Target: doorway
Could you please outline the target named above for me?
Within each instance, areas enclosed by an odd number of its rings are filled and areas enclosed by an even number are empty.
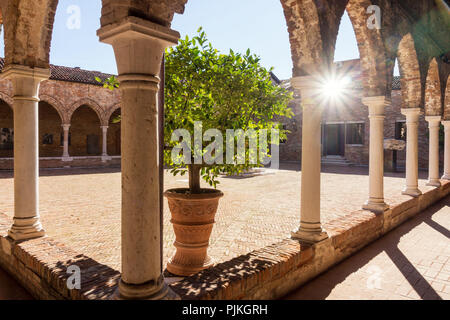
[[[323,132],[324,132],[323,139],[324,152],[324,156],[345,156],[345,124],[325,124]]]

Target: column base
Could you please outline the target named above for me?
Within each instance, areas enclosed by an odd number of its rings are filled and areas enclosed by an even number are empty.
[[[300,228],[297,229],[291,232],[291,238],[294,239],[299,240],[303,242],[310,243],[316,243],[324,240],[328,238],[328,234],[322,229],[320,229],[316,231],[309,230],[305,230],[300,227]]]
[[[42,226],[38,219],[39,218],[28,218],[22,219],[18,218],[14,218],[14,222],[11,228],[8,232],[8,236],[15,241],[20,241],[33,239],[38,238],[45,236],[45,231]]]
[[[154,281],[149,283],[140,285],[133,285],[127,284],[120,280],[118,288],[111,299],[116,300],[181,300],[179,296],[164,283],[159,287],[155,287]]]
[[[367,210],[376,213],[381,213],[389,209],[389,205],[384,202],[383,200],[379,201],[368,200],[362,207],[363,210]]]
[[[73,161],[73,157],[67,156],[63,156],[62,159],[63,162],[69,162]]]
[[[406,188],[402,191],[402,195],[408,195],[413,197],[417,197],[421,195],[423,193],[417,188]]]
[[[450,174],[445,174],[440,178],[443,180],[450,180]]]
[[[112,160],[112,157],[107,155],[102,155],[102,162],[104,162]]]
[[[426,185],[429,186],[440,187],[441,185],[441,183],[439,179],[429,179]]]

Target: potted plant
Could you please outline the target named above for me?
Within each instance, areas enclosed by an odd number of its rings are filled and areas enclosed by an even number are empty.
[[[178,46],[168,49],[166,53],[165,114],[165,143],[164,160],[173,175],[189,175],[189,188],[168,189],[163,195],[168,199],[176,239],[174,244],[177,250],[168,263],[167,270],[176,275],[188,276],[213,265],[213,260],[206,254],[220,198],[224,195],[217,187],[219,174],[236,175],[255,167],[263,166],[263,159],[268,156],[270,146],[261,142],[258,135],[263,130],[279,129],[280,138],[286,138],[286,131],[275,121],[276,117],[292,117],[292,112],[287,106],[292,94],[274,83],[271,72],[260,65],[260,59],[248,51],[244,54],[234,53],[231,49],[228,54],[222,54],[213,48],[200,28],[197,36],[180,40]],[[201,188],[201,180],[205,181],[211,188]],[[235,148],[239,143],[246,148]],[[256,143],[258,152],[254,149]]]

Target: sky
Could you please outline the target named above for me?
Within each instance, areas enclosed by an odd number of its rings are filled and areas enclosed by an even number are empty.
[[[292,65],[289,43],[289,38],[282,8],[279,0],[189,0],[183,15],[176,14],[173,20],[172,29],[179,31],[182,37],[195,35],[201,25],[213,46],[226,54],[230,48],[237,52],[244,52],[249,48],[254,53],[261,57],[261,63],[267,68],[274,67],[274,73],[281,79],[287,79],[291,77]],[[60,0],[56,14],[50,57],[51,64],[82,68],[116,74],[117,70],[112,46],[98,42],[96,31],[100,26],[101,0]],[[336,46],[335,61],[358,59],[359,54],[355,37],[350,20],[346,13],[342,19]],[[2,33],[1,38],[0,55],[4,57],[3,46],[4,42]]]

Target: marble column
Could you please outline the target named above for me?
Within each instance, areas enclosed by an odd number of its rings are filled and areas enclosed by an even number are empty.
[[[63,152],[62,161],[68,162],[73,160],[74,159],[70,157],[69,152],[69,136],[70,124],[64,124],[62,125],[63,129]]]
[[[388,209],[389,207],[384,200],[384,148],[383,142],[384,138],[384,108],[391,103],[385,96],[375,96],[373,97],[366,97],[362,99],[362,103],[367,106],[369,110],[370,132],[369,161],[369,198],[362,208],[368,210],[379,213]]]
[[[439,131],[441,119],[441,116],[426,116],[425,119],[429,125],[429,176],[427,184],[429,186],[433,186],[437,187],[441,186],[439,174]]]
[[[108,156],[107,151],[107,138],[108,126],[101,126],[103,138],[102,136],[102,161],[112,160],[110,159],[112,158]]]
[[[320,216],[320,195],[321,189],[320,185],[321,163],[321,124],[323,107],[315,100],[319,93],[316,81],[309,75],[304,77],[296,77],[291,79],[291,85],[300,92],[302,101],[303,116],[302,131],[302,160],[301,183],[301,200],[300,225],[298,229],[294,230],[291,234],[292,238],[311,243],[318,242],[328,238],[327,234],[322,228]]]
[[[442,123],[444,127],[445,136],[444,155],[444,173],[441,179],[446,180],[450,180],[450,120],[444,120],[446,121],[442,121]]]
[[[118,294],[119,299],[156,299],[171,298],[172,293],[165,284],[161,266],[162,257],[161,252],[160,194],[159,173],[160,168],[159,155],[158,126],[157,95],[160,81],[159,74],[165,48],[176,44],[179,38],[179,33],[168,28],[137,17],[127,17],[120,22],[103,27],[97,32],[101,42],[111,44],[114,50],[118,69],[120,86],[122,97],[121,122],[122,156],[122,214],[121,218],[122,234],[122,271]]]
[[[420,113],[420,108],[401,108],[401,113],[406,116],[406,128],[407,132],[406,151],[406,185],[401,194],[408,195],[413,197],[417,197],[423,193],[418,189],[418,124]]]
[[[39,186],[38,182],[39,172],[38,112],[39,97],[38,97],[40,82],[50,77],[50,69],[35,68],[19,65],[7,65],[0,76],[5,79],[10,79],[12,83],[13,93],[14,117],[14,213],[13,224],[8,234],[13,240],[25,240],[44,236],[45,232],[40,222],[39,213]]]

